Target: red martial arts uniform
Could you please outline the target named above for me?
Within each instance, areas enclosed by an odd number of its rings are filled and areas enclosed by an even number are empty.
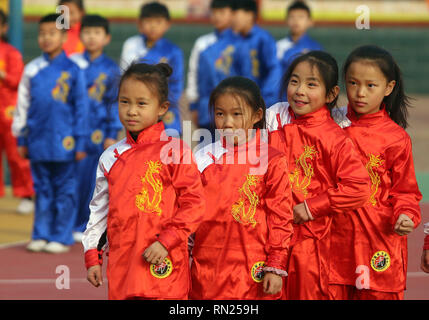
[[[34,195],[33,184],[31,174],[29,161],[20,157],[18,153],[16,138],[12,135],[11,128],[13,118],[13,114],[17,99],[17,89],[20,81],[24,66],[22,57],[19,51],[9,44],[0,40],[0,70],[6,72],[6,78],[0,81],[0,155],[6,152],[8,162],[11,176],[13,195],[17,197],[30,197]],[[3,172],[2,161],[0,161],[0,196],[4,196]]]
[[[286,299],[328,299],[329,262],[330,242],[330,228],[333,215],[362,206],[368,198],[369,192],[369,179],[365,169],[352,142],[333,120],[327,107],[323,107],[316,111],[296,118],[292,110],[287,103],[278,103],[267,110],[267,118],[270,131],[270,144],[286,153],[289,163],[289,178],[291,182],[293,198],[293,206],[304,202],[314,220],[298,225],[294,224],[294,235],[292,240],[287,272]]]
[[[346,120],[342,125],[347,126],[344,130],[356,145],[360,155],[360,159],[367,169],[367,174],[371,180],[371,194],[364,207],[358,209],[351,213],[339,214],[334,217],[331,235],[332,235],[330,275],[331,290],[334,298],[339,299],[401,299],[406,286],[407,264],[407,236],[401,236],[394,232],[394,226],[400,214],[406,214],[414,223],[415,228],[419,225],[421,218],[419,202],[422,198],[416,180],[413,162],[411,140],[405,130],[391,120],[384,108],[373,114],[363,115],[357,119],[354,111],[349,107]],[[352,287],[347,289],[344,297],[334,285],[347,285]]]
[[[255,137],[247,143],[234,147],[223,144],[219,141],[205,147],[195,154],[201,174],[207,201],[207,208],[203,221],[196,232],[192,254],[193,260],[191,268],[192,284],[191,299],[280,299],[282,291],[275,295],[268,295],[263,292],[263,282],[264,271],[271,271],[285,277],[287,255],[292,232],[291,192],[287,174],[287,163],[284,154],[260,141],[260,134],[258,130]],[[258,157],[252,159],[252,154]]]
[[[68,57],[72,54],[77,53],[83,53],[85,49],[80,39],[80,33],[81,23],[79,22],[73,26],[68,30],[67,31],[67,39],[63,46],[63,49]]]
[[[135,298],[154,299],[187,299],[190,288],[190,275],[187,239],[201,221],[205,208],[205,200],[200,174],[193,160],[191,151],[181,140],[165,136],[163,123],[159,122],[141,132],[136,142],[128,133],[127,138],[108,148],[102,155],[100,159],[94,195],[90,205],[91,213],[87,229],[84,234],[83,242],[87,269],[93,265],[99,264],[98,257],[102,236],[106,229],[109,249],[107,277],[109,285],[109,299],[131,299]],[[146,262],[142,255],[146,248],[158,240],[168,251],[168,256],[161,265],[154,265]]]

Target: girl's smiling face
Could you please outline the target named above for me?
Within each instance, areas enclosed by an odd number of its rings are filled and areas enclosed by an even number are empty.
[[[122,82],[119,92],[118,107],[120,120],[126,130],[130,132],[135,137],[143,130],[157,123],[162,116],[167,112],[169,105],[168,101],[161,103],[160,102],[155,90],[151,90],[145,83],[133,77],[129,77]]]
[[[345,79],[346,81],[346,88],[348,100],[351,107],[358,115],[370,114],[378,112],[385,96],[389,96],[394,88],[396,82],[393,80],[388,82],[386,78],[380,69],[376,64],[369,61],[361,60],[351,63],[347,70]]]
[[[338,93],[339,89],[336,86],[333,94],[327,95],[326,88],[318,70],[315,66],[311,65],[308,61],[302,61],[294,69],[289,80],[287,88],[287,97],[290,105],[296,116],[301,116],[316,111],[321,108],[326,104],[334,100]]]
[[[236,145],[241,144],[247,141],[249,137],[249,129],[253,129],[255,124],[262,119],[262,108],[256,112],[241,99],[235,95],[228,93],[221,94],[216,100],[214,106],[215,124],[217,129],[221,129],[223,135],[226,139],[228,144],[232,144]]]

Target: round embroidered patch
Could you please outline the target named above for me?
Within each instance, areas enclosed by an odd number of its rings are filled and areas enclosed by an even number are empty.
[[[150,271],[151,273],[154,277],[162,279],[167,277],[171,274],[173,267],[171,260],[167,258],[165,258],[163,262],[160,264],[159,265],[153,264],[150,265]]]
[[[260,282],[263,280],[265,274],[263,270],[265,263],[264,261],[259,261],[254,264],[251,269],[251,274],[252,278],[254,281],[259,283]]]
[[[75,141],[73,137],[71,136],[67,136],[63,139],[62,143],[63,147],[68,151],[74,149],[75,145]]]
[[[13,119],[14,109],[15,111],[15,106],[10,106],[6,107],[5,111],[5,115],[6,119],[10,120]]]
[[[390,257],[388,253],[384,251],[379,251],[375,253],[371,259],[371,266],[375,271],[380,272],[385,271],[390,265]]]
[[[100,144],[102,142],[103,138],[103,132],[101,130],[97,129],[98,130],[93,131],[91,135],[91,141],[95,144]]]
[[[173,112],[171,111],[167,111],[165,115],[163,117],[163,122],[166,124],[170,124],[174,122],[175,118],[175,116]]]

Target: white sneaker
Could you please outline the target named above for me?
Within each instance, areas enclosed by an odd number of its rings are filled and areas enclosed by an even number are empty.
[[[73,238],[76,243],[81,243],[83,238],[83,233],[81,232],[73,232]]]
[[[49,242],[43,249],[43,251],[50,253],[64,253],[69,251],[70,250],[70,246],[67,246],[62,244],[58,242]]]
[[[28,250],[34,252],[39,252],[43,250],[47,244],[47,241],[45,240],[32,240],[28,245],[26,248]]]
[[[17,208],[17,212],[22,215],[27,215],[33,212],[34,212],[34,201],[29,199],[23,198],[25,199],[22,199]]]

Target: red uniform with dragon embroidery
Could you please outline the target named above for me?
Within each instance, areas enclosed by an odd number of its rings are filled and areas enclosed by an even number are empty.
[[[282,295],[281,291],[275,295],[264,294],[262,284],[264,272],[270,270],[285,277],[287,255],[292,232],[292,218],[290,185],[286,174],[287,164],[285,156],[277,150],[260,141],[258,132],[256,137],[244,144],[234,147],[227,147],[219,142],[207,146],[195,154],[201,173],[207,201],[207,208],[203,221],[195,233],[194,247],[192,252],[193,260],[191,269],[192,281],[192,290],[190,296],[193,299],[279,299]],[[251,155],[258,155],[252,160]],[[245,161],[241,161],[243,154]]]
[[[369,179],[365,169],[352,142],[330,116],[329,110],[325,107],[296,118],[292,110],[287,103],[278,103],[267,110],[267,120],[270,132],[270,144],[286,153],[289,164],[289,178],[292,186],[293,206],[305,202],[314,220],[298,225],[294,223],[294,235],[292,240],[287,272],[286,299],[328,299],[328,288],[331,238],[330,233],[332,219],[334,215],[362,206],[368,198],[369,192]]]
[[[21,197],[32,197],[34,193],[29,161],[20,157],[17,150],[17,139],[12,135],[11,128],[13,118],[13,114],[17,100],[17,89],[20,81],[24,66],[22,57],[19,51],[9,44],[0,40],[0,70],[6,72],[6,77],[0,80],[0,155],[4,150],[7,156],[8,162],[10,168],[13,191],[14,196]],[[4,196],[3,174],[2,161],[0,161],[0,196]]]
[[[360,160],[364,163],[371,181],[371,195],[364,207],[358,209],[352,214],[340,214],[334,217],[332,236],[330,276],[330,283],[336,284],[356,286],[360,289],[368,289],[373,291],[398,293],[404,291],[406,284],[407,262],[407,236],[401,236],[394,232],[394,226],[400,214],[405,214],[411,218],[416,228],[420,222],[421,218],[419,202],[422,198],[416,180],[412,155],[411,139],[404,129],[391,120],[384,108],[373,114],[363,115],[358,119],[353,111],[349,107],[347,115],[345,132],[352,138],[360,153]]]
[[[103,233],[107,230],[109,253],[107,276],[109,283],[109,299],[145,298],[150,299],[187,299],[190,285],[189,262],[187,240],[190,233],[194,232],[202,218],[205,208],[205,201],[199,172],[193,160],[191,151],[181,140],[165,136],[163,123],[160,122],[141,131],[136,142],[128,133],[127,138],[108,148],[101,156],[97,173],[96,188],[90,205],[91,213],[87,229],[84,234],[83,242],[87,267],[98,264],[98,254]],[[142,256],[145,249],[155,241],[159,241],[168,251],[168,256],[161,265],[148,264]]]

